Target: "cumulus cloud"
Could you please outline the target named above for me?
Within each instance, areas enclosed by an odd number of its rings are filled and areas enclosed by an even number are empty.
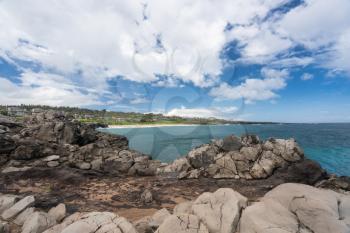
[[[206,86],[210,83],[214,83],[221,71],[223,65],[220,56],[221,50],[228,41],[224,31],[228,22],[240,23],[244,24],[249,23],[256,18],[262,18],[273,8],[285,2],[284,0],[240,0],[234,2],[227,0],[217,2],[197,0],[192,2],[172,0],[168,1],[151,0],[147,1],[128,1],[124,2],[107,0],[97,1],[93,0],[65,1],[36,0],[14,1],[2,1],[0,7],[0,39],[1,55],[10,58],[35,61],[47,68],[54,69],[60,72],[71,73],[81,72],[88,79],[87,84],[94,85],[107,77],[116,76],[123,76],[129,80],[140,82],[148,82],[157,81],[157,74],[171,75],[185,82],[191,82],[198,86]]]
[[[303,82],[304,81],[312,80],[314,77],[312,74],[308,73],[304,73],[300,78]]]
[[[287,86],[286,80],[289,74],[287,70],[279,70],[264,68],[261,71],[262,79],[252,78],[248,78],[241,84],[236,86],[232,86],[228,84],[224,83],[218,86],[211,89],[210,94],[214,97],[221,99],[229,99],[233,100],[244,99],[248,103],[260,100],[269,100],[278,97],[278,96],[275,92],[282,89]]]
[[[61,76],[65,81],[59,83],[70,83],[72,89],[65,89],[44,83],[39,84],[41,88],[55,88],[61,91],[74,90],[76,95],[80,96],[80,88],[95,90],[82,95],[89,102],[94,103],[104,95],[99,93],[108,92],[108,80],[116,77],[135,82],[150,83],[154,86],[176,86],[188,84],[203,88],[212,88],[210,94],[216,97],[234,99],[244,98],[248,101],[272,99],[277,96],[276,92],[286,86],[286,78],[277,77],[249,78],[239,85],[233,86],[221,82],[220,77],[229,60],[223,54],[223,49],[229,44],[234,42],[239,55],[238,62],[266,65],[278,69],[300,67],[315,64],[333,70],[350,72],[349,54],[350,42],[350,2],[346,0],[305,0],[304,3],[287,11],[273,11],[292,1],[286,0],[223,0],[219,1],[203,0],[170,0],[166,1],[152,0],[115,1],[111,0],[60,0],[6,0],[0,2],[0,57],[15,65],[24,73],[23,64],[31,63],[35,65],[31,72],[43,73]],[[12,82],[13,87],[24,88],[28,91],[37,89]],[[307,53],[301,54],[292,51],[296,48],[303,48]],[[79,82],[71,82],[79,77]],[[51,91],[59,96],[58,91]],[[73,93],[68,91],[68,96]]]
[[[67,83],[66,79],[62,76],[43,73],[36,74],[31,72],[27,72],[22,74],[21,78],[22,82],[20,83],[14,83],[5,78],[0,77],[0,104],[5,105],[12,104],[16,105],[23,104],[37,104],[59,106],[85,106],[107,104],[99,101],[100,94],[93,91],[79,88],[71,83]]]
[[[188,108],[182,107],[180,108],[175,108],[166,113],[165,115],[170,116],[190,117],[201,118],[210,118],[210,117],[226,119],[234,119],[237,111],[236,107],[215,108]]]

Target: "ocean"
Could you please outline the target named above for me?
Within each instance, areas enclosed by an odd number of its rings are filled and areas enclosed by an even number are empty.
[[[324,169],[331,173],[342,175],[350,176],[350,124],[340,124],[274,124],[232,125],[211,125],[189,126],[169,126],[145,128],[129,128],[107,129],[101,129],[101,131],[116,134],[125,135],[129,140],[130,148],[137,150],[150,155],[155,159],[165,162],[170,162],[177,158],[185,155],[194,147],[209,142],[213,139],[222,138],[231,134],[240,135],[245,133],[256,134],[262,139],[266,139],[270,137],[281,138],[287,139],[292,137],[296,139],[299,144],[304,150],[306,157],[318,161]]]

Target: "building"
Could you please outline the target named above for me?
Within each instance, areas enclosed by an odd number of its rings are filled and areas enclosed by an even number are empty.
[[[10,116],[15,116],[20,117],[24,116],[28,114],[28,110],[24,108],[15,106],[10,106],[8,107],[7,108],[7,114]]]
[[[37,114],[43,112],[44,110],[40,108],[34,108],[31,110],[32,114]]]

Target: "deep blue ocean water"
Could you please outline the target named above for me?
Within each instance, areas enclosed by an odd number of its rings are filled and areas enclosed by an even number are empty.
[[[318,161],[328,172],[337,174],[350,176],[350,124],[271,124],[263,125],[255,124],[253,125],[223,125],[179,126],[140,128],[106,129],[101,129],[101,131],[117,134],[125,135],[129,140],[129,144],[131,148],[151,155],[154,159],[158,159],[165,162],[169,162],[188,153],[192,148],[201,144],[210,142],[213,139],[222,138],[230,134],[240,135],[245,133],[256,134],[262,139],[266,139],[270,137],[281,138],[289,138],[294,137],[304,150],[307,157],[314,160]]]

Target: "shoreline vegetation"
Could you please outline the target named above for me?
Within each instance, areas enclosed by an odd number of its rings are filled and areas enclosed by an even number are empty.
[[[56,107],[41,105],[0,105],[0,114],[17,118],[20,121],[26,116],[35,114],[50,110],[64,112],[71,115],[76,120],[82,123],[93,124],[98,124],[108,126],[125,128],[134,127],[150,127],[173,126],[203,125],[214,125],[237,124],[280,124],[277,122],[268,122],[250,121],[232,120],[222,119],[210,117],[211,118],[199,117],[189,117],[171,116],[162,114],[150,113],[108,111],[104,109],[100,110],[95,110],[71,107]]]

